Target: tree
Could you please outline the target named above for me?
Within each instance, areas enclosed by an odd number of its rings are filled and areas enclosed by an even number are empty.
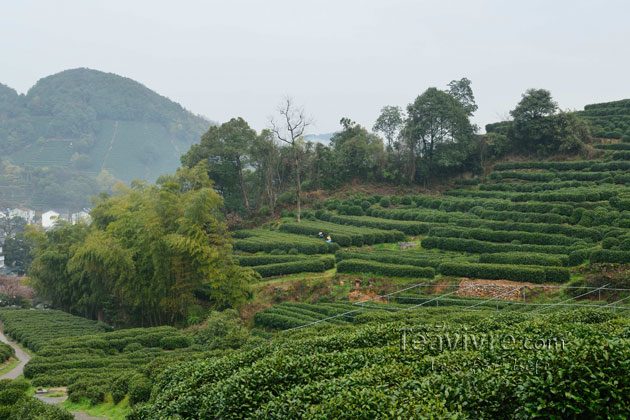
[[[510,111],[510,115],[513,117],[515,122],[526,122],[535,119],[539,119],[553,114],[557,111],[558,107],[557,103],[552,98],[550,91],[543,89],[528,89],[522,96],[521,100],[517,105],[514,110]]]
[[[32,245],[26,237],[24,232],[18,232],[11,237],[5,238],[5,242],[3,247],[3,251],[5,256],[5,265],[12,267],[19,267],[27,271],[31,265],[32,259],[31,251]]]
[[[35,257],[29,275],[39,293],[63,309],[94,318],[113,320],[125,325],[144,325],[180,324],[184,322],[192,305],[200,305],[219,310],[240,305],[249,297],[248,284],[257,277],[250,268],[237,266],[231,255],[230,237],[220,211],[222,204],[221,198],[213,189],[207,173],[207,163],[201,162],[197,167],[179,169],[175,175],[160,177],[160,185],[147,185],[135,180],[130,187],[118,185],[112,197],[102,196],[91,212],[93,222],[91,226],[62,224],[49,232],[38,231],[28,232],[37,245],[34,251]]]
[[[396,106],[386,106],[381,109],[381,112],[372,129],[376,132],[381,132],[387,141],[387,150],[391,151],[400,131],[403,125],[404,119],[400,107]]]
[[[334,134],[330,139],[330,143],[336,155],[337,169],[335,175],[341,182],[356,178],[373,181],[380,180],[379,171],[385,164],[385,154],[383,147],[382,140],[377,136],[368,132],[365,128],[348,118],[343,118],[339,121],[343,128],[343,130]]]
[[[470,140],[473,134],[473,128],[470,123],[467,113],[461,103],[449,94],[436,88],[429,88],[412,103],[407,108],[407,119],[404,134],[405,141],[410,158],[409,182],[414,182],[416,174],[418,156],[426,160],[425,178],[432,173],[435,150],[438,144],[447,142],[460,143]]]
[[[301,183],[300,176],[299,145],[299,141],[304,134],[306,129],[310,125],[310,121],[306,116],[303,108],[295,106],[291,98],[285,98],[282,105],[277,109],[280,116],[278,123],[273,119],[270,120],[272,131],[279,140],[289,145],[292,150],[294,162],[296,179],[296,220],[299,224],[301,216]]]
[[[558,106],[547,89],[529,89],[522,95],[522,99],[510,113],[514,119],[508,134],[512,139],[516,147],[524,152],[535,152],[540,155],[549,155],[559,151],[568,152],[575,152],[580,150],[585,142],[589,139],[590,133],[586,124],[576,116],[562,112],[557,115]]]
[[[208,162],[210,176],[215,181],[219,190],[229,199],[231,190],[237,185],[240,191],[247,214],[251,214],[250,202],[243,172],[250,159],[250,149],[256,140],[257,134],[255,130],[251,129],[245,120],[239,117],[217,126],[213,126],[202,136],[200,144],[192,146],[190,150],[181,158],[182,164],[191,168],[204,159]]]
[[[257,181],[259,194],[262,197],[260,201],[266,203],[273,214],[275,214],[275,210],[278,192],[282,183],[279,173],[280,159],[280,151],[273,134],[270,130],[263,130],[253,144],[251,150],[251,164],[254,168]]]
[[[0,211],[0,230],[6,238],[13,237],[16,233],[24,231],[24,227],[27,225],[27,221],[23,218],[18,216],[11,216],[9,209],[5,209]]]
[[[473,115],[479,107],[476,105],[474,95],[471,86],[472,82],[465,77],[459,80],[452,80],[448,85],[449,88],[447,92],[457,100],[462,106],[466,112],[469,117]]]

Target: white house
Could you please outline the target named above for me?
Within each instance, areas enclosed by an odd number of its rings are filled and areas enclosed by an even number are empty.
[[[14,208],[16,209],[11,209],[9,212],[9,216],[12,217],[19,217],[25,219],[28,225],[34,223],[35,217],[35,211],[30,209],[24,208]]]
[[[91,217],[88,212],[87,209],[83,209],[83,210],[76,213],[71,213],[69,217],[69,221],[73,224],[77,224],[80,222],[89,225],[91,222]]]
[[[60,214],[52,210],[50,210],[42,214],[42,226],[44,229],[48,229],[52,228],[60,217]]]

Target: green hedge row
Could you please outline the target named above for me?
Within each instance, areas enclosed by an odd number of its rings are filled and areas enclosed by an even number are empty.
[[[568,217],[557,214],[547,213],[528,213],[512,211],[502,211],[486,210],[481,208],[477,208],[471,211],[482,219],[500,221],[512,221],[520,223],[534,223],[557,224],[565,223],[568,221]]]
[[[337,262],[349,259],[356,259],[376,261],[384,263],[404,265],[411,265],[421,267],[428,267],[437,268],[442,262],[456,260],[465,261],[467,257],[459,256],[455,256],[448,254],[444,254],[420,252],[392,251],[348,251],[340,250],[335,253],[335,257]]]
[[[554,267],[515,265],[472,263],[465,264],[461,263],[443,263],[438,270],[443,275],[464,277],[527,282],[535,283],[554,282],[564,282],[568,281],[570,277],[568,269],[560,267]]]
[[[506,171],[504,172],[493,172],[489,175],[491,179],[517,179],[527,181],[548,182],[556,180],[567,180],[590,181],[598,181],[615,175],[614,173],[602,172],[581,172],[577,171],[557,172],[538,172],[516,171]]]
[[[306,259],[297,261],[264,265],[254,266],[251,268],[263,277],[267,277],[306,272],[323,272],[334,267],[335,261],[334,257],[330,256],[328,256],[315,259]]]
[[[427,233],[430,227],[430,224],[421,222],[411,221],[405,221],[389,220],[367,216],[345,216],[335,215],[331,213],[320,213],[320,219],[334,223],[364,227],[375,228],[385,230],[397,230],[409,235],[418,235]]]
[[[467,212],[476,207],[480,207],[488,210],[507,211],[549,213],[555,213],[569,216],[573,210],[572,206],[565,204],[537,203],[515,203],[506,199],[500,198],[471,198],[449,197],[429,197],[425,196],[416,202],[418,207],[422,207],[434,209],[447,212]],[[494,195],[504,196],[505,193],[490,191],[489,194]],[[509,193],[509,198],[516,195]]]
[[[249,256],[239,255],[236,258],[241,266],[256,266],[289,262],[293,262],[303,260],[308,257],[303,256],[291,255],[253,255]]]
[[[502,264],[536,265],[539,266],[562,266],[568,264],[568,257],[564,256],[552,255],[536,253],[512,252],[505,253],[483,254],[479,257],[479,263]]]
[[[280,225],[280,230],[291,233],[304,235],[317,236],[319,232],[323,232],[324,237],[331,236],[333,242],[345,247],[350,246],[363,246],[364,244],[371,245],[377,243],[389,243],[403,240],[405,236],[402,232],[394,230],[386,230],[344,225],[317,220],[313,221],[308,220],[304,220],[299,223],[293,222],[286,222]]]
[[[311,304],[295,302],[285,302],[280,304],[256,313],[254,316],[254,324],[257,326],[272,329],[283,330],[300,326],[354,310],[358,308],[351,304]],[[324,322],[337,325],[343,325],[353,318],[352,313],[347,316],[337,317]]]
[[[513,244],[488,242],[471,239],[433,237],[428,237],[422,240],[422,247],[426,249],[438,249],[468,253],[476,253],[480,254],[491,253],[516,252],[527,252],[551,254],[561,254],[568,255],[573,249],[564,246],[546,245],[522,245]]]
[[[113,328],[105,324],[79,317],[57,310],[31,310],[4,308],[0,310],[0,320],[3,324],[5,333],[32,351],[36,352],[52,340],[59,338],[79,336],[109,331]]]
[[[593,165],[598,163],[601,161],[573,161],[567,162],[563,161],[559,162],[549,161],[545,162],[541,161],[531,161],[527,162],[510,162],[495,164],[493,170],[500,171],[518,169],[552,169],[558,171],[581,170],[589,168]]]
[[[0,363],[3,363],[10,359],[10,358],[15,356],[15,350],[9,345],[4,343],[0,343]]]
[[[572,191],[549,191],[534,193],[522,193],[512,197],[512,201],[539,201],[546,202],[550,201],[571,202],[576,202],[605,201],[619,193],[619,187],[615,188],[598,188],[592,189],[582,188],[572,189]]]
[[[580,240],[579,238],[574,238],[564,235],[535,233],[516,231],[505,231],[476,228],[440,227],[436,227],[431,229],[429,236],[460,238],[473,239],[491,242],[509,242],[518,241],[525,244],[548,245],[555,245],[568,246]]]
[[[459,226],[463,226],[472,228],[477,227],[498,230],[511,230],[529,232],[533,232],[549,234],[558,234],[585,239],[593,241],[597,241],[601,240],[603,236],[601,231],[597,229],[579,226],[571,226],[559,224],[533,223],[520,223],[500,221],[493,221],[473,219],[460,219],[453,222]]]
[[[613,153],[612,155],[612,159],[615,160],[630,160],[630,149],[628,150],[618,151]]]
[[[591,167],[591,171],[597,172],[604,171],[626,171],[630,170],[630,162],[622,161],[615,161],[613,162],[603,162],[596,164]]]
[[[588,260],[589,260],[590,256],[593,252],[602,249],[599,247],[594,247],[590,248],[585,248],[573,250],[568,256],[568,266],[576,266],[582,264]]]
[[[563,189],[568,188],[591,187],[598,185],[597,183],[589,181],[559,181],[557,182],[503,182],[491,184],[484,184],[479,186],[480,190],[495,191],[520,192],[538,192]],[[572,209],[572,206],[564,205],[564,206]],[[533,203],[536,204],[546,204],[544,203]]]
[[[596,148],[604,150],[630,150],[630,143],[624,143],[603,144],[599,144],[595,145],[595,149]]]
[[[246,231],[251,235],[243,239],[237,239],[233,241],[234,248],[241,251],[253,253],[260,252],[271,252],[275,250],[279,250],[287,252],[294,249],[303,254],[318,254],[333,253],[339,249],[339,244],[335,243],[328,243],[321,239],[303,237],[305,236],[274,231],[260,230]]]
[[[604,249],[594,251],[590,254],[589,259],[591,263],[613,263],[630,264],[630,251],[617,251]]]
[[[272,419],[342,419],[391,417],[448,419],[563,418],[626,418],[630,407],[626,392],[630,387],[627,365],[630,355],[630,347],[626,345],[629,322],[621,313],[591,310],[563,312],[544,316],[514,312],[495,314],[489,311],[464,313],[458,308],[424,308],[417,311],[370,311],[359,317],[362,323],[351,328],[331,325],[284,334],[255,350],[231,352],[223,357],[208,358],[168,367],[157,378],[149,405],[138,407],[133,419],[160,420],[176,417],[201,419],[210,417]],[[449,325],[450,331],[473,331],[498,337],[515,336],[519,342],[533,343],[542,337],[569,337],[572,344],[561,350],[537,351],[538,371],[532,366],[532,352],[515,345],[510,352],[510,366],[506,366],[506,351],[461,351],[461,344],[437,350],[407,346],[407,350],[401,350],[401,326],[408,325]],[[562,374],[562,380],[549,380],[554,372]],[[601,373],[587,379],[591,371]],[[409,380],[421,375],[422,380]]]
[[[400,277],[429,278],[433,278],[435,274],[435,270],[430,267],[419,267],[411,265],[402,265],[381,263],[374,261],[355,259],[347,259],[339,262],[337,266],[337,272],[342,273],[367,273],[387,276]]]
[[[453,220],[462,217],[471,217],[463,213],[447,213],[436,210],[402,209],[382,209],[370,208],[368,214],[373,217],[377,217],[386,219],[397,220],[418,221],[432,223],[448,223]]]

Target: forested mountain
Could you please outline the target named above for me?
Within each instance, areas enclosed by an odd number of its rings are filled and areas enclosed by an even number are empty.
[[[194,115],[176,103],[131,79],[90,69],[80,68],[66,71],[41,79],[24,96],[4,85],[0,85],[0,148],[3,152],[0,167],[0,206],[28,205],[38,208],[51,207],[80,207],[89,203],[89,196],[108,189],[117,180],[128,182],[136,178],[152,182],[161,174],[172,172],[179,166],[179,156],[187,150],[211,124],[205,119]]]

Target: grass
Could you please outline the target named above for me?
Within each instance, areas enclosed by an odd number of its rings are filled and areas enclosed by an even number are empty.
[[[91,416],[96,417],[103,417],[112,420],[124,420],[131,408],[129,404],[129,400],[127,396],[118,405],[114,404],[110,395],[107,395],[104,403],[95,405],[91,405],[89,399],[83,399],[82,401],[75,403],[67,400],[60,405],[70,411],[76,412],[78,411],[86,413]]]
[[[50,397],[53,398],[58,397],[62,397],[66,395],[66,393],[59,391],[60,392],[55,392],[46,394],[46,397]]]
[[[10,358],[0,369],[0,376],[1,376],[9,372],[15,368],[20,362],[16,359],[14,358]]]

